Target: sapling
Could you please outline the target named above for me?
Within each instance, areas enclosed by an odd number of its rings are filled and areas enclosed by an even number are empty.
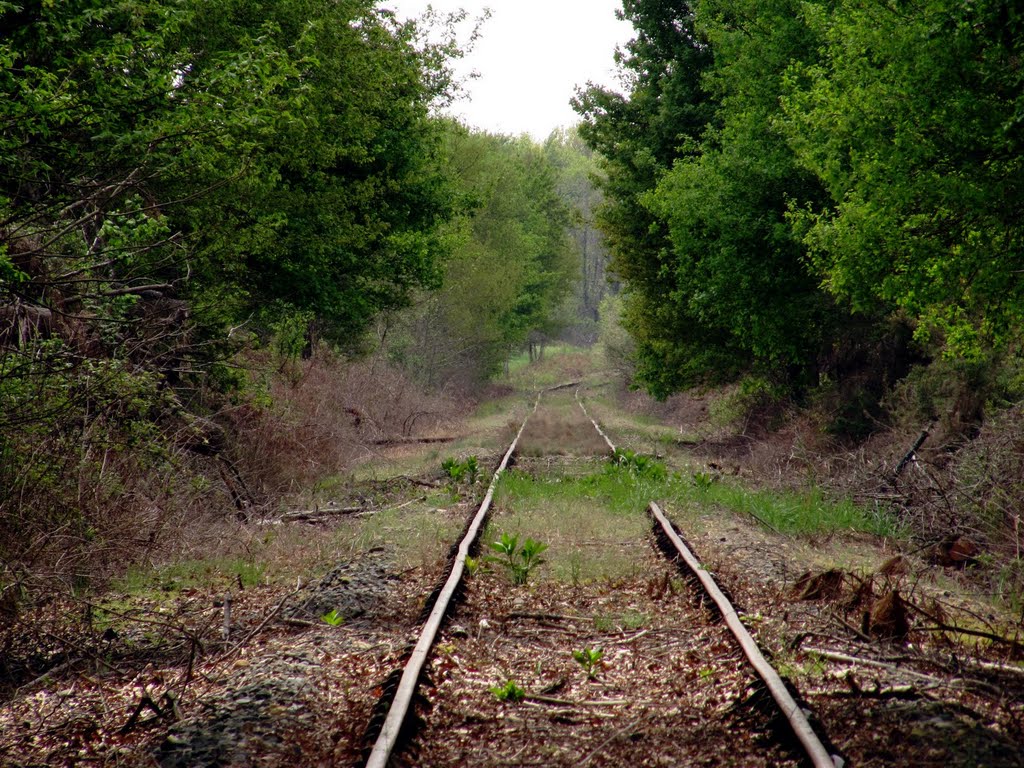
[[[707,472],[695,472],[692,476],[692,484],[702,491],[707,491],[715,483],[715,477]]]
[[[322,621],[333,627],[339,626],[344,622],[344,618],[336,609],[332,609],[331,611],[321,616]]]
[[[520,546],[517,535],[503,533],[498,541],[489,543],[491,549],[499,553],[500,557],[490,556],[487,560],[500,563],[507,569],[514,584],[518,585],[525,584],[534,569],[545,562],[541,555],[549,546],[529,538]]]
[[[602,649],[598,648],[591,648],[587,647],[580,650],[574,650],[572,654],[575,661],[583,667],[589,679],[595,679],[597,675],[597,671],[602,662],[604,654]]]

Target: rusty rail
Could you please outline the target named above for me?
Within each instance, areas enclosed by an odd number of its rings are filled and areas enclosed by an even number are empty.
[[[789,692],[781,678],[772,666],[764,657],[753,638],[742,623],[736,610],[709,573],[683,541],[658,505],[652,501],[648,508],[653,519],[661,528],[666,538],[715,603],[725,622],[739,644],[744,654],[766,686],[815,768],[836,768],[843,765],[842,758],[830,755],[814,731],[802,710]],[[596,421],[587,411],[577,389],[575,395],[577,403],[614,454],[615,446]]]
[[[577,388],[575,392],[575,398],[584,415],[589,419],[596,430],[610,448],[612,454],[614,455],[616,451],[616,447],[594,418],[590,416],[579,395],[579,388]]]
[[[729,629],[733,633],[745,655],[772,695],[781,712],[789,722],[795,735],[800,742],[815,768],[834,768],[843,764],[841,758],[831,756],[815,733],[803,711],[789,692],[781,678],[772,666],[764,657],[755,641],[743,624],[736,610],[709,573],[683,541],[658,505],[652,501],[647,509],[685,563],[715,603]]]
[[[523,422],[495,472],[485,497],[458,547],[451,570],[404,668],[397,690],[388,710],[384,724],[365,764],[367,768],[386,768],[399,737],[421,674],[465,569],[465,559],[478,536],[491,505],[498,481],[508,464],[530,417],[538,407],[543,392],[537,395],[532,409]],[[756,643],[742,623],[734,607],[696,557],[683,541],[657,504],[651,501],[648,510],[678,554],[712,598],[747,658],[772,695],[815,768],[842,768],[843,758],[830,755],[778,674],[761,653]],[[586,409],[576,389],[575,400],[614,454],[616,447]],[[545,391],[564,388],[573,385],[561,385]]]
[[[465,569],[465,561],[472,546],[479,535],[490,508],[499,478],[506,468],[530,417],[536,410],[543,393],[538,393],[531,411],[527,415],[494,474],[484,499],[472,520],[459,546],[453,561],[452,568],[421,631],[419,638],[404,668],[397,690],[388,710],[382,729],[376,740],[366,763],[366,768],[386,768],[406,717],[421,674]]]

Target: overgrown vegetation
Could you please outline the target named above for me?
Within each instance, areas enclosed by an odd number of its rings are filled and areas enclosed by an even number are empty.
[[[555,578],[572,583],[634,574],[649,526],[645,508],[653,499],[684,516],[714,506],[749,518],[776,531],[793,535],[817,535],[842,532],[862,532],[896,539],[905,534],[893,514],[846,500],[833,500],[821,491],[753,490],[731,479],[705,474],[685,476],[648,457],[633,455],[633,463],[609,462],[592,472],[576,477],[535,477],[514,469],[504,474],[499,482],[497,499],[511,510],[502,517],[505,528],[519,531],[543,525],[550,548],[548,570]],[[623,546],[623,541],[634,541],[638,550]]]
[[[602,157],[604,203],[597,214],[611,251],[611,271],[623,281],[623,299],[607,307],[631,332],[628,343],[614,327],[601,329],[612,365],[659,399],[694,386],[738,385],[710,416],[758,437],[781,425],[797,410],[808,411],[825,453],[842,452],[890,429],[904,450],[929,425],[929,440],[911,478],[893,476],[897,461],[853,484],[881,486],[905,519],[927,543],[969,535],[1012,572],[1019,519],[997,499],[1015,495],[1007,475],[981,471],[976,457],[1017,442],[1016,429],[1000,436],[990,425],[1008,428],[1021,401],[1023,283],[1019,266],[1024,245],[1021,68],[1024,16],[1007,1],[902,3],[694,0],[684,3],[626,0],[622,10],[637,32],[620,57],[627,93],[592,87],[580,90],[581,137]]]
[[[1024,43],[1024,18],[1003,0],[964,5],[943,0],[914,5],[730,0],[694,0],[688,3],[630,0],[623,11],[637,32],[619,61],[630,87],[625,95],[598,88],[582,90],[575,105],[584,119],[580,135],[605,158],[604,205],[599,214],[612,251],[612,270],[625,281],[627,324],[636,340],[637,376],[644,386],[661,396],[696,383],[728,381],[751,371],[798,391],[847,374],[851,357],[870,356],[877,345],[895,347],[894,372],[875,359],[873,375],[904,374],[914,356],[974,361],[1019,349],[1022,286],[1017,269],[1024,233],[1017,213],[1022,200],[1020,70],[1015,64]]]
[[[454,386],[481,383],[530,335],[554,332],[577,275],[570,212],[557,190],[556,142],[547,150],[528,141],[473,133],[435,114],[457,94],[449,63],[462,55],[455,28],[467,15],[430,13],[422,22],[402,22],[372,0],[267,0],[219,3],[159,0],[42,2],[0,2],[0,428],[0,597],[13,603],[54,591],[81,591],[135,564],[160,560],[169,544],[184,546],[189,532],[237,518],[243,522],[288,494],[337,476],[371,446],[434,428],[452,413]]]

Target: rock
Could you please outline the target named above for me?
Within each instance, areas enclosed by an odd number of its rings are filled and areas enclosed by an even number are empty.
[[[278,657],[240,671],[234,678],[229,692],[204,701],[205,716],[187,719],[173,726],[154,757],[161,768],[188,768],[192,766],[287,766],[302,763],[298,745],[287,745],[282,738],[283,734],[307,731],[314,726],[313,717],[304,702],[316,694],[311,680],[317,673],[318,665],[309,658],[294,656]]]
[[[361,617],[372,617],[385,608],[393,584],[398,578],[392,571],[390,564],[378,558],[364,558],[336,565],[319,582],[305,587],[293,601],[292,605],[284,609],[284,616],[317,622],[324,615],[334,611],[346,621]]]

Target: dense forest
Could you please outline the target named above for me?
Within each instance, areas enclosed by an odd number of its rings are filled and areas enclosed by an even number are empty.
[[[0,524],[0,586],[6,599],[57,583],[73,586],[157,549],[185,521],[233,511],[241,517],[287,488],[344,464],[346,443],[405,434],[429,416],[446,393],[470,390],[500,370],[510,353],[545,338],[579,313],[579,218],[572,195],[591,195],[592,155],[573,134],[556,134],[545,144],[469,131],[439,114],[459,91],[450,64],[462,55],[455,31],[465,13],[403,22],[373,0],[226,0],[76,0],[60,2],[0,2]]]
[[[606,204],[599,213],[612,250],[612,268],[626,284],[623,314],[635,339],[639,381],[659,397],[698,384],[750,377],[751,385],[800,393],[859,374],[859,391],[842,394],[866,407],[916,363],[940,360],[970,388],[1008,386],[994,380],[1018,359],[1021,333],[1024,178],[1022,163],[1024,15],[1010,2],[790,2],[625,0],[623,13],[638,34],[619,56],[627,94],[590,86],[577,95],[583,139],[604,158]],[[839,427],[848,433],[871,428],[848,419]]]

